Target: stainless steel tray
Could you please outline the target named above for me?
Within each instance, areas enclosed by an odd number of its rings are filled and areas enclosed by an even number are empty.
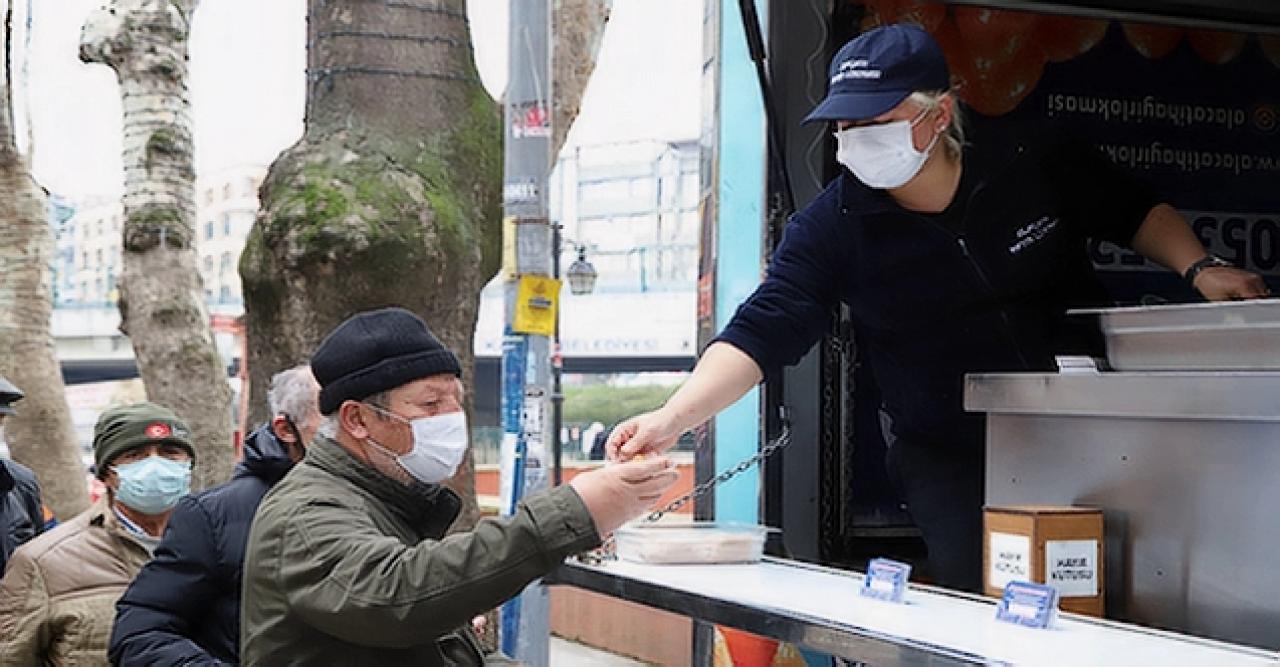
[[[1076,310],[1071,315],[1096,315],[1106,340],[1108,361],[1115,371],[1280,371],[1280,299],[1261,300]]]

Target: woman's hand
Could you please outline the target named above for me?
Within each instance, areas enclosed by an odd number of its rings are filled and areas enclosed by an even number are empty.
[[[660,409],[633,417],[617,425],[610,434],[606,443],[606,457],[613,461],[627,461],[642,455],[660,454],[671,448],[682,433]]]

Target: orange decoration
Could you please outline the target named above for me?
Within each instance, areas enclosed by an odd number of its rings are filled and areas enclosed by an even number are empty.
[[[1184,36],[1185,30],[1181,28],[1128,23],[1121,24],[1125,34],[1132,46],[1142,55],[1151,59],[1158,59],[1169,55],[1177,46]]]
[[[1034,41],[1035,33],[1040,17],[1031,13],[964,6],[954,7],[955,24],[971,54],[978,59],[1001,63],[1022,54]],[[1040,49],[1038,45],[1030,48]]]
[[[971,67],[971,57],[954,24],[949,21],[945,21],[932,31],[932,35],[942,50],[947,60],[953,82],[953,87],[957,95],[968,103],[965,90],[967,67]]]
[[[1187,33],[1187,39],[1191,46],[1200,57],[1207,62],[1220,65],[1228,63],[1240,54],[1244,47],[1246,36],[1240,33],[1205,30],[1196,30]]]
[[[1043,71],[1045,63],[1045,53],[1041,47],[1028,41],[1018,41],[1003,58],[993,58],[974,52],[975,41],[962,36],[957,26],[948,22],[941,25],[933,34],[946,56],[952,72],[956,94],[974,110],[986,116],[999,116],[1013,111],[1035,87]]]
[[[946,19],[946,6],[938,3],[921,0],[865,0],[864,4],[870,13],[863,23],[863,28],[874,27],[897,23],[912,23],[920,25],[930,32]]]
[[[722,636],[732,660],[734,667],[771,667],[778,647],[778,641],[724,626],[716,626]]]
[[[1013,111],[1036,86],[1043,71],[1045,61],[1042,51],[1029,49],[1026,57],[1014,59],[988,68],[975,67],[975,76],[970,94],[969,105],[978,112],[988,116],[1000,116]]]
[[[1048,60],[1052,62],[1061,62],[1070,60],[1088,51],[1098,44],[1105,36],[1109,25],[1107,21],[1099,19],[1088,19],[1064,16],[1043,16],[1036,28],[1037,41],[1043,49]]]
[[[1272,63],[1276,67],[1280,68],[1280,36],[1259,36],[1259,42],[1263,52]]]
[[[935,2],[918,2],[909,3],[901,8],[894,22],[914,23],[920,25],[927,31],[933,32],[946,18],[946,6]]]

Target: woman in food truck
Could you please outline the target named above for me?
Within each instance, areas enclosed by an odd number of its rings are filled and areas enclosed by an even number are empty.
[[[913,25],[888,25],[864,33],[843,46],[830,63],[828,94],[804,120],[832,122],[841,174],[788,224],[764,280],[702,356],[688,381],[660,409],[628,419],[613,430],[606,446],[611,458],[624,459],[669,448],[679,435],[727,407],[763,379],[798,361],[827,329],[833,306],[847,304],[882,392],[890,473],[929,550],[927,570],[937,584],[976,592],[980,588],[984,453],[982,416],[963,413],[963,377],[968,372],[1051,370],[1056,353],[1096,353],[1099,340],[1064,316],[1068,308],[1105,303],[1106,297],[1086,254],[1086,239],[1101,238],[1123,245],[1180,274],[1209,300],[1258,298],[1269,294],[1261,278],[1208,253],[1184,219],[1170,206],[1087,147],[1066,140],[1014,142],[1011,148],[965,144],[961,113],[950,91],[951,77],[944,54],[929,33]]]

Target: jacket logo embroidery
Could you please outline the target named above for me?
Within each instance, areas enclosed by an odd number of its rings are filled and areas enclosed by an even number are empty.
[[[1044,215],[1018,229],[1015,233],[1016,241],[1009,248],[1009,252],[1012,256],[1018,254],[1047,237],[1057,226],[1060,218]]]

